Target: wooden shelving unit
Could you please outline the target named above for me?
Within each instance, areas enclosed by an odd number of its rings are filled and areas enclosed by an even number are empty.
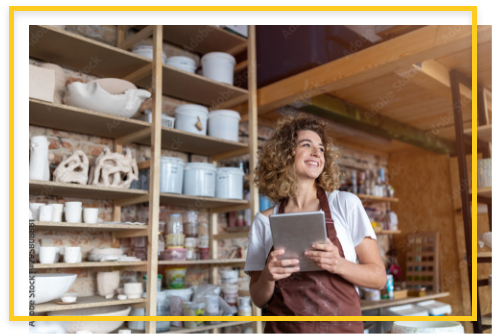
[[[487,125],[482,125],[477,127],[477,140],[482,141],[480,142],[488,143],[492,142],[492,124],[485,124]],[[472,129],[470,128],[464,130],[464,133],[469,136],[472,136]]]
[[[420,302],[423,301],[435,299],[442,298],[449,296],[451,294],[448,292],[441,293],[430,293],[423,297],[410,297],[399,299],[395,299],[391,300],[387,299],[383,299],[379,301],[375,301],[361,300],[361,310],[364,311],[383,308]]]
[[[377,202],[383,202],[396,203],[399,201],[398,198],[390,197],[381,197],[369,195],[361,194],[355,194],[362,200],[360,201]]]
[[[100,307],[105,306],[126,305],[137,304],[145,302],[145,298],[132,299],[122,300],[118,300],[115,298],[106,299],[106,298],[99,296],[91,296],[87,297],[78,297],[76,304],[66,305],[60,305],[55,303],[62,300],[55,300],[51,302],[35,305],[35,313],[41,313],[53,311],[69,310],[78,309]]]
[[[492,326],[492,315],[490,312],[489,314],[483,315],[482,318],[482,324],[490,326],[491,324]]]
[[[484,198],[491,198],[492,196],[492,187],[489,187],[485,188],[478,188],[477,191],[477,195]]]
[[[481,251],[477,252],[477,258],[492,258],[492,251],[488,252],[479,252]]]
[[[161,63],[162,40],[185,47],[191,36],[196,36],[198,29],[206,28],[209,33],[208,38],[193,51],[200,53],[219,51],[235,54],[248,49],[248,61],[241,68],[250,67],[256,60],[254,27],[250,27],[250,38],[246,39],[214,26],[155,26],[144,28],[145,32],[135,38],[131,38],[131,43],[152,35],[155,54],[154,61],[126,51],[131,48],[121,33],[117,32],[118,45],[124,48],[110,46],[72,33],[47,26],[30,25],[30,36],[38,36],[39,40],[28,47],[30,57],[101,77],[119,78],[130,81],[144,89],[152,88],[153,104],[152,120],[161,119],[162,99],[163,95],[207,106],[210,110],[228,108],[247,102],[249,106],[250,134],[248,144],[228,141],[163,127],[158,123],[150,123],[64,105],[60,105],[29,99],[29,123],[33,125],[114,139],[116,152],[122,152],[123,146],[132,143],[151,146],[151,160],[139,163],[139,169],[150,168],[150,191],[101,187],[29,180],[29,194],[82,198],[113,200],[113,221],[121,221],[121,206],[149,202],[149,224],[144,226],[115,224],[86,224],[58,222],[34,222],[35,229],[96,232],[103,231],[111,232],[114,239],[136,236],[148,236],[150,244],[157,244],[158,218],[159,205],[166,205],[209,210],[209,216],[210,236],[217,234],[218,213],[249,208],[254,212],[258,211],[258,195],[255,186],[251,188],[251,201],[241,200],[229,200],[173,194],[159,193],[159,170],[161,149],[165,149],[209,156],[214,165],[221,160],[245,154],[256,154],[257,148],[256,73],[248,76],[250,91],[214,81],[199,75],[186,72]],[[148,273],[148,291],[155,291],[158,265],[210,265],[211,283],[218,284],[218,266],[222,265],[243,267],[245,259],[217,259],[217,241],[211,236],[210,249],[211,260],[178,262],[174,261],[157,261],[157,249],[149,247],[148,261],[136,262],[86,262],[75,264],[35,264],[35,269],[51,269],[105,267],[131,268]],[[155,315],[157,297],[151,293],[144,299],[126,301],[110,300],[97,296],[79,297],[77,303],[72,305],[59,305],[54,302],[35,306],[38,312],[128,304],[145,303],[148,315]],[[215,333],[220,328],[249,322],[229,322],[218,325],[202,327],[196,330],[179,329],[180,333],[211,330]],[[155,322],[148,322],[146,332],[155,332]],[[261,332],[261,324],[254,322],[255,332]],[[254,156],[250,162],[250,170],[254,169],[256,161]],[[259,309],[254,308],[253,315],[261,315]]]

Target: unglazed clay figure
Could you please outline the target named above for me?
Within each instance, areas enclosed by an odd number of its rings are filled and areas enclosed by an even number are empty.
[[[36,136],[31,137],[30,152],[29,178],[33,180],[50,181],[50,176],[49,163],[50,157],[48,153],[49,142],[45,136]]]
[[[85,153],[79,150],[75,150],[71,155],[65,155],[62,160],[55,170],[53,174],[53,181],[58,182],[70,183],[87,184],[88,179],[89,165],[89,161]]]
[[[51,69],[55,70],[55,92],[53,98],[53,103],[60,104],[62,104],[62,101],[65,94],[65,84],[66,80],[63,68],[55,64],[47,63],[46,63],[39,65],[40,66],[38,67]],[[65,27],[63,26],[55,26],[58,27]]]
[[[138,180],[138,169],[136,161],[132,156],[131,150],[127,148],[123,149],[123,154],[117,153],[112,153],[109,148],[105,148],[96,160],[94,165],[91,169],[90,176],[90,184],[104,186],[108,187],[129,188],[131,184],[134,180]]]
[[[97,272],[97,286],[98,294],[103,297],[108,298],[113,298],[117,288],[119,287],[120,277],[120,271],[113,271],[111,272]]]

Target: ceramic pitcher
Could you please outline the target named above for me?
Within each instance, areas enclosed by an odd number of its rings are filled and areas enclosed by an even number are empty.
[[[48,152],[49,142],[45,136],[35,136],[31,138],[30,153],[29,179],[36,180],[49,181],[50,177],[49,165]]]

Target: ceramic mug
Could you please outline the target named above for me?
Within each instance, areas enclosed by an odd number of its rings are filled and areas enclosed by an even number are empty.
[[[57,247],[40,247],[39,254],[39,259],[40,263],[45,264],[50,264],[55,263],[56,256],[57,252]]]
[[[53,212],[53,207],[48,205],[43,205],[45,206],[40,206],[39,211],[39,218],[38,220],[42,222],[49,222],[52,220]]]
[[[39,221],[39,213],[40,207],[47,205],[44,203],[29,203],[29,207],[32,213],[33,219],[33,220],[38,221]]]
[[[81,262],[81,247],[65,247],[64,254],[64,262],[67,263],[77,263]]]
[[[88,223],[93,224],[97,223],[98,213],[99,210],[96,208],[84,208],[83,211],[83,215],[84,223]]]
[[[82,210],[82,202],[66,202],[64,212],[65,210],[65,220],[68,222],[75,223],[79,223],[81,222]]]
[[[64,205],[62,204],[49,204],[47,205],[53,207],[52,222],[60,222],[62,221],[62,217]]]

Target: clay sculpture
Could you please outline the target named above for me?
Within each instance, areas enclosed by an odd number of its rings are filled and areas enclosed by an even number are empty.
[[[109,148],[105,148],[95,161],[95,163],[90,172],[90,184],[108,187],[129,188],[132,182],[138,179],[138,169],[136,161],[132,156],[131,150],[127,148],[123,149],[123,154],[117,153],[112,153]]]
[[[75,150],[71,155],[65,155],[62,159],[61,163],[58,165],[53,174],[53,179],[55,182],[74,183],[83,184],[83,185],[87,184],[88,179],[89,165],[89,161],[85,153],[79,150]]]

